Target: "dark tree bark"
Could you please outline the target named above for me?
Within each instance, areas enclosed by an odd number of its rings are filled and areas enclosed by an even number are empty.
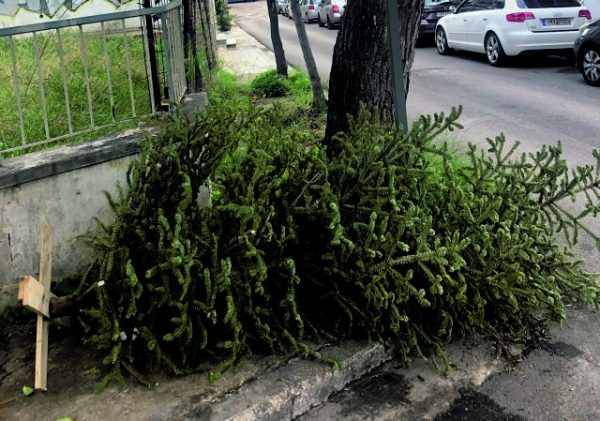
[[[202,39],[200,42],[204,45],[208,69],[210,71],[217,69],[216,46],[216,13],[215,0],[199,0],[200,8],[200,13],[198,25],[202,28]]]
[[[282,43],[280,36],[277,9],[277,0],[267,0],[267,4],[270,23],[271,36],[276,63],[277,73],[282,76],[287,77],[288,75],[288,68]]]
[[[394,115],[392,79],[389,55],[385,0],[373,0],[369,1],[349,0],[335,47],[329,85],[329,96],[328,115],[325,142],[333,151],[332,138],[337,132],[348,132],[348,115],[356,115],[362,102],[372,112],[376,113],[382,121],[391,121]],[[414,59],[414,53],[421,8],[421,0],[397,0],[400,29],[400,42],[403,48],[404,77],[406,90],[408,95],[410,69]]]
[[[326,103],[320,78],[312,52],[304,24],[302,20],[301,13],[298,0],[291,0],[290,5],[292,14],[303,55],[312,87],[313,95],[312,110],[316,113],[325,109]]]
[[[203,74],[215,69],[217,64],[215,48],[216,42],[216,26],[214,23],[214,0],[183,0],[183,21],[184,51],[186,62],[188,89],[192,92],[198,92],[207,86],[207,74]],[[206,62],[200,62],[203,57]]]
[[[184,0],[183,5],[183,16],[184,52],[188,70],[187,75],[188,89],[192,92],[196,92],[200,91],[203,85],[203,75],[199,64],[198,57],[197,41],[198,39],[196,31],[199,11],[197,3],[193,0]]]

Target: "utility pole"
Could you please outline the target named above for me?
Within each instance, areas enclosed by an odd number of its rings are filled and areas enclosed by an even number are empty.
[[[397,10],[398,6],[396,0],[386,0],[388,32],[390,56],[390,65],[392,73],[392,83],[394,94],[394,106],[395,122],[398,127],[403,127],[406,132],[408,130],[408,126],[406,106],[406,93],[404,83],[404,68],[402,59],[404,55],[400,41],[400,35],[398,14]]]

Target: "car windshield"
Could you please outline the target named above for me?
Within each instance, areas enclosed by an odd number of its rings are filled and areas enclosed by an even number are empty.
[[[581,3],[577,0],[517,0],[517,4],[519,8],[527,8],[531,9],[542,8],[550,8],[573,7],[580,7]]]

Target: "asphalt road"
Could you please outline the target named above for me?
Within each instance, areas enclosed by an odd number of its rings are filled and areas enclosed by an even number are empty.
[[[459,139],[484,145],[486,137],[493,137],[502,132],[511,140],[522,141],[524,151],[535,151],[542,145],[562,140],[568,161],[572,164],[590,163],[592,149],[600,147],[600,89],[589,87],[583,81],[576,68],[570,66],[563,59],[536,57],[518,59],[507,68],[494,68],[488,65],[483,55],[459,53],[453,56],[439,56],[432,45],[417,48],[407,106],[411,119],[419,115],[450,110],[452,106],[463,105],[463,114],[461,121],[466,129],[455,136]],[[270,28],[265,0],[254,2],[231,5],[237,24],[271,49]],[[332,61],[333,49],[338,31],[319,27],[315,22],[307,26],[307,31],[322,80],[328,80]],[[288,62],[295,66],[303,66],[303,59],[292,20],[279,16],[280,30]]]

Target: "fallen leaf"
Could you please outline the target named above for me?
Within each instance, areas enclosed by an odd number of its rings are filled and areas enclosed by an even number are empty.
[[[23,386],[22,391],[23,395],[29,397],[27,396],[31,396],[34,393],[35,389],[29,386]]]

